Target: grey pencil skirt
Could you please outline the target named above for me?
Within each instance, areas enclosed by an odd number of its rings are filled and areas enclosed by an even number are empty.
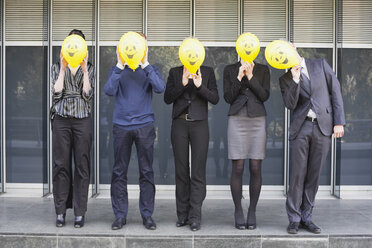
[[[233,160],[242,159],[265,159],[266,143],[266,116],[258,117],[254,117],[242,116],[236,115],[238,116],[229,116],[228,121],[227,135],[228,141],[228,158]]]

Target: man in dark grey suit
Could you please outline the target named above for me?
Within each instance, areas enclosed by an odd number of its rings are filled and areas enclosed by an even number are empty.
[[[312,211],[316,194],[319,186],[319,178],[322,166],[326,159],[331,142],[332,131],[336,138],[343,137],[345,121],[342,96],[339,82],[331,68],[324,59],[304,59],[296,51],[300,64],[292,68],[279,79],[282,94],[285,106],[292,111],[291,123],[289,131],[290,149],[290,184],[286,203],[286,207],[289,220],[288,233],[292,234],[296,234],[300,226],[314,233],[320,233],[321,229],[312,222]]]

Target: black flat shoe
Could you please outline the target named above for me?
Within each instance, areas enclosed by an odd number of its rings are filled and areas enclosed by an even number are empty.
[[[256,224],[247,224],[247,229],[252,230],[256,229]]]
[[[199,223],[194,222],[190,224],[190,227],[191,231],[196,231],[200,230],[201,226],[200,227],[200,223]]]
[[[235,223],[235,228],[240,229],[238,230],[242,230],[246,229],[246,225],[245,224],[241,224]]]
[[[57,214],[56,221],[56,227],[63,227],[65,224],[65,218],[66,214],[59,214],[58,216]]]
[[[299,222],[290,222],[287,228],[287,232],[290,234],[297,234],[298,232],[299,226]]]
[[[188,223],[187,219],[182,219],[184,220],[177,220],[176,225],[176,227],[181,227],[187,225],[187,221]]]
[[[85,218],[84,216],[75,216],[75,220],[74,227],[77,228],[82,228],[84,226]]]
[[[150,217],[144,218],[143,219],[143,225],[144,225],[146,229],[151,230],[155,230],[156,228],[156,224],[152,218],[151,215]]]
[[[317,226],[311,221],[306,222],[300,221],[300,223],[299,227],[305,229],[310,232],[316,234],[320,234],[322,229]]]
[[[116,218],[114,222],[112,224],[112,230],[118,230],[122,228],[126,223],[126,218]]]

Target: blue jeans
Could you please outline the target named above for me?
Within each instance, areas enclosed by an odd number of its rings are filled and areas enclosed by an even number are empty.
[[[139,205],[141,216],[144,218],[152,216],[154,209],[155,186],[154,181],[154,175],[152,166],[153,160],[153,153],[155,136],[155,130],[152,123],[140,128],[132,130],[126,130],[116,125],[113,126],[114,148],[114,153],[115,161],[112,174],[111,189],[111,198],[113,210],[116,218],[126,218],[128,211],[127,175],[129,163],[131,155],[131,149],[134,141],[136,146],[139,169],[140,198]]]

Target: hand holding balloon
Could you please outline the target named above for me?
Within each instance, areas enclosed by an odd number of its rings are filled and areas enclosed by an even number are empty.
[[[88,72],[88,52],[85,58],[83,58],[83,60],[80,64],[81,67],[84,73],[87,72]]]
[[[120,55],[119,49],[118,45],[116,51],[117,59],[117,63],[123,66],[124,66],[125,61],[124,61]]]
[[[142,64],[146,64],[148,61],[148,47],[146,43],[146,47],[145,54],[142,60],[141,59]]]
[[[243,61],[241,62],[242,64],[239,68],[239,70],[238,77],[237,77],[240,82],[245,75],[247,70],[247,63]]]
[[[54,92],[57,93],[62,91],[64,86],[64,81],[65,71],[68,65],[68,63],[65,59],[61,51],[60,56],[60,69],[58,77],[54,85]]]
[[[198,89],[201,86],[202,82],[202,76],[200,71],[200,67],[198,70],[198,73],[193,75],[192,76],[194,83],[194,84]]]
[[[189,71],[186,67],[184,67],[182,81],[183,86],[186,86],[188,84],[189,80],[189,79],[191,76],[190,72]]]
[[[64,57],[61,51],[60,56],[60,67],[61,65],[60,70],[61,72],[62,70],[65,71],[66,67],[67,69],[68,63]]]
[[[293,80],[298,81],[299,81],[301,72],[301,66],[299,65],[294,66],[291,70],[291,72]]]
[[[251,80],[251,79],[253,76],[253,70],[255,65],[253,61],[251,63],[247,63],[246,65],[245,76],[249,79],[247,80]]]

